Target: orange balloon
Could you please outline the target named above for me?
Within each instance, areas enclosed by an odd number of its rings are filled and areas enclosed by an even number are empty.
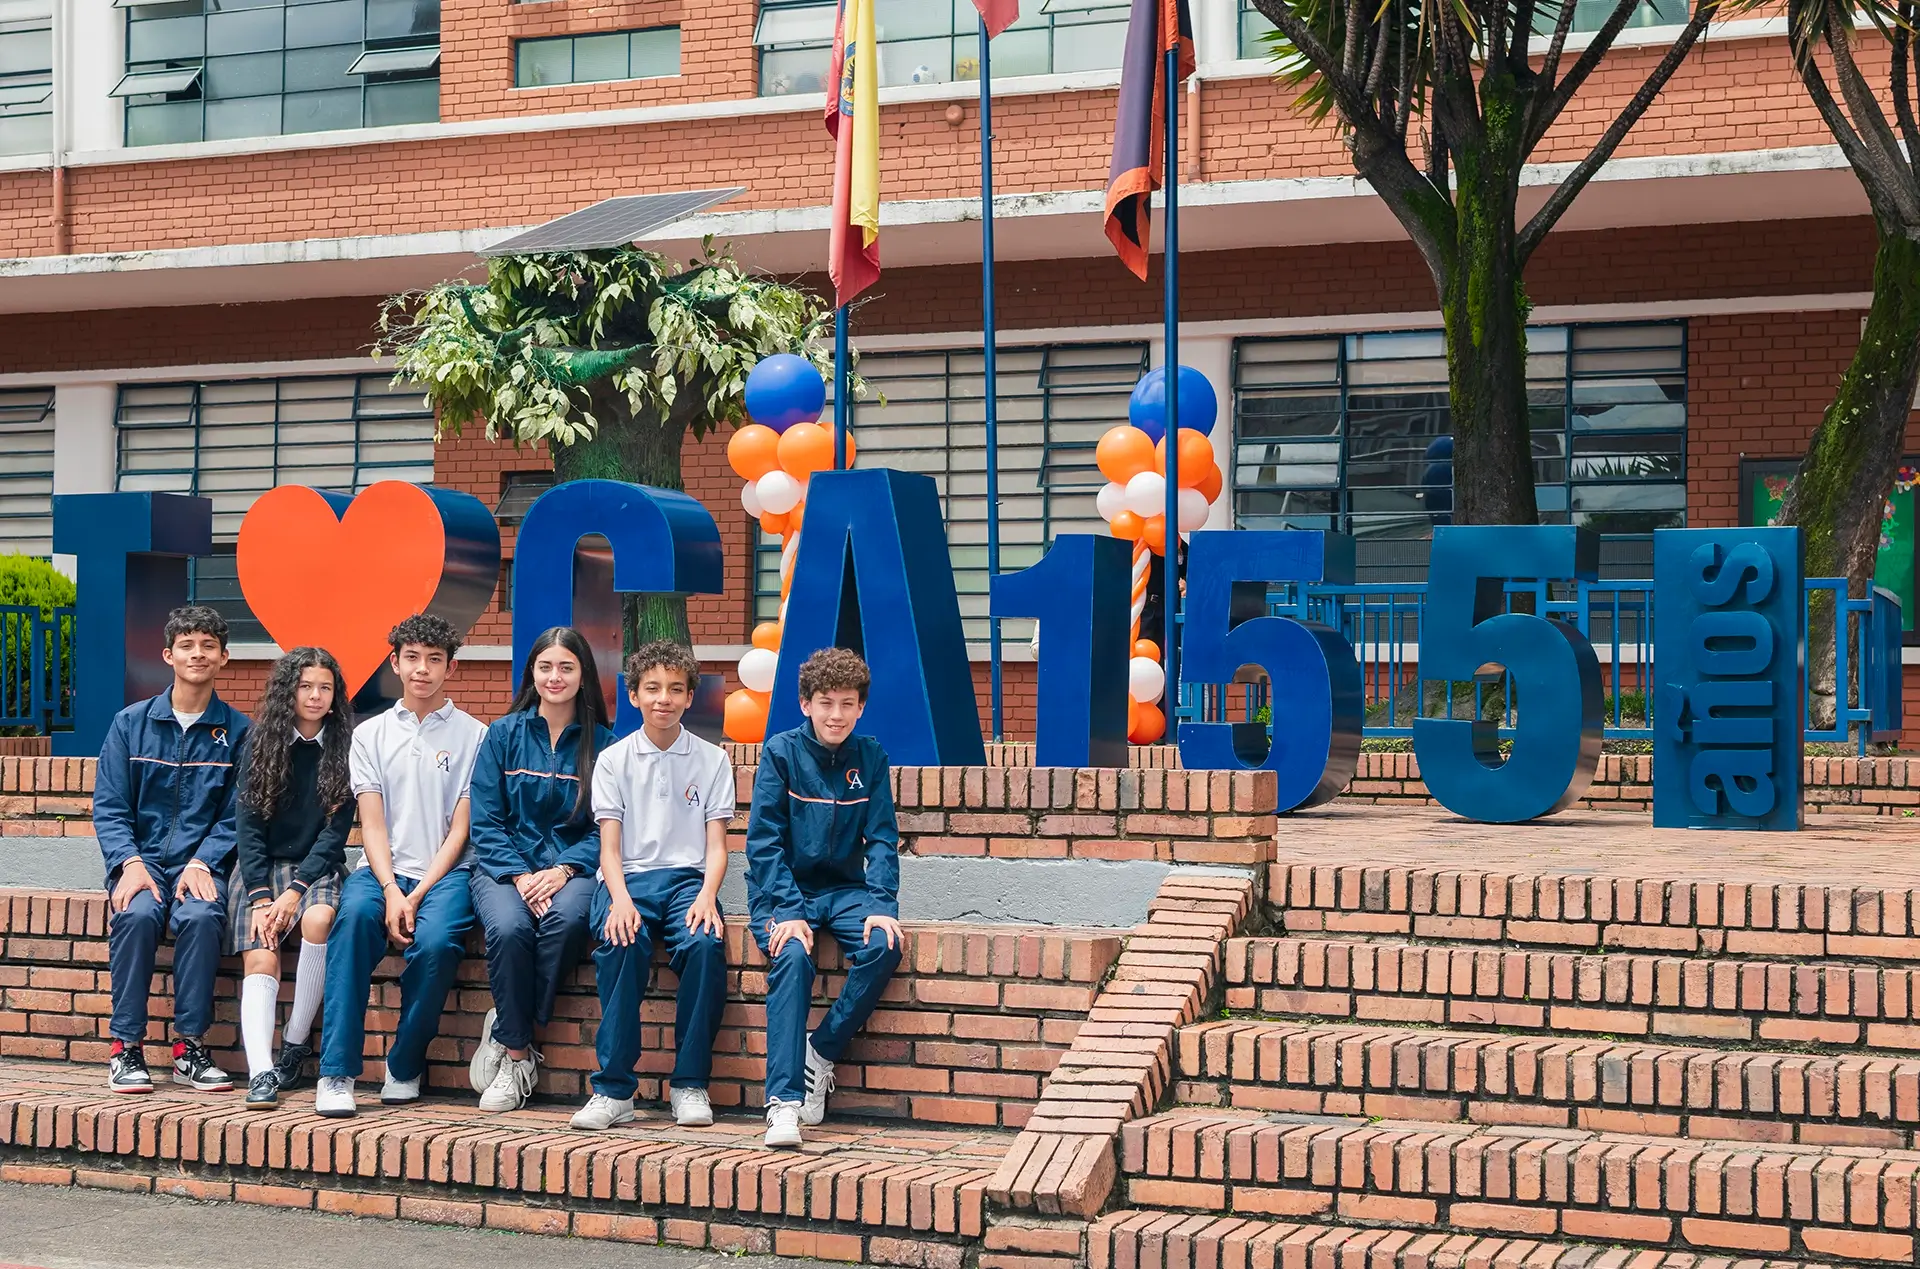
[[[778,536],[783,536],[789,531],[790,513],[763,512],[760,518],[760,524],[763,531],[768,534]]]
[[[755,481],[779,467],[778,448],[781,437],[770,428],[756,423],[750,423],[738,429],[728,441],[727,455],[730,466],[743,480]]]
[[[1101,438],[1096,446],[1096,460],[1099,470],[1110,481],[1123,485],[1134,476],[1153,469],[1153,446],[1146,433],[1128,424],[1109,429]]]
[[[1216,465],[1212,444],[1208,437],[1193,429],[1180,429],[1178,454],[1180,485],[1183,489],[1197,487],[1200,474]],[[1166,443],[1164,438],[1155,447],[1155,470],[1164,476],[1166,469]]]
[[[802,526],[805,512],[805,502],[803,501],[794,506],[786,515],[786,526],[785,533],[790,534],[799,532]]]
[[[829,429],[817,423],[801,423],[788,428],[778,439],[778,465],[796,478],[804,478],[812,473],[831,469],[833,465],[834,445],[833,434]]]
[[[1217,464],[1209,467],[1202,481],[1189,487],[1196,488],[1206,499],[1209,504],[1217,501],[1223,490],[1223,476]]]
[[[1158,645],[1151,640],[1145,639],[1135,641],[1131,655],[1136,658],[1144,658],[1159,662],[1161,654]]]
[[[1139,718],[1139,702],[1135,701],[1129,696],[1127,707],[1127,720],[1126,724],[1127,732],[1130,738],[1138,726]]]
[[[762,695],[741,688],[729,695],[724,705],[723,732],[728,739],[737,743],[759,743],[764,741],[769,711],[768,700]]]
[[[1165,515],[1157,515],[1145,520],[1140,536],[1154,554],[1164,556],[1166,549]]]
[[[1165,717],[1158,705],[1150,703],[1138,703],[1137,713],[1130,714],[1129,740],[1133,743],[1142,745],[1156,743],[1165,733]]]
[[[1131,541],[1138,539],[1144,527],[1144,523],[1138,515],[1130,511],[1123,510],[1115,515],[1109,523],[1110,531],[1114,537]]]
[[[778,622],[763,622],[754,627],[751,637],[751,644],[755,648],[777,652],[781,641],[782,628]]]

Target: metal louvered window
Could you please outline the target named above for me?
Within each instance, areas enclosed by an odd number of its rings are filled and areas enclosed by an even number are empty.
[[[1014,572],[1038,561],[1059,533],[1104,531],[1093,500],[1103,481],[1093,462],[1094,448],[1105,430],[1126,420],[1129,394],[1147,367],[1148,349],[1143,342],[1000,349],[998,360],[998,409],[1001,572]],[[854,405],[850,424],[857,446],[855,468],[886,467],[932,475],[939,490],[966,636],[972,642],[988,638],[987,528],[983,356],[979,349],[867,353],[858,367],[870,385],[867,399]],[[761,537],[754,584],[756,620],[772,620],[779,606],[779,539]]]
[[[241,520],[257,496],[278,485],[291,483],[354,493],[380,480],[433,481],[434,419],[417,388],[393,386],[387,374],[121,386],[118,399],[118,490],[197,494],[212,499],[215,554],[194,563],[194,595],[226,613],[238,641],[261,641],[266,637],[240,598],[231,550]]]
[[[1284,339],[1242,339],[1235,346],[1235,515],[1237,527],[1330,529],[1356,536],[1362,581],[1399,581],[1423,578],[1433,527],[1451,522],[1453,457],[1445,352],[1441,333],[1417,331]],[[1651,565],[1651,530],[1684,526],[1686,514],[1686,330],[1681,322],[1529,328],[1528,384],[1537,503],[1541,522],[1590,526],[1603,534],[1601,565],[1608,576],[1642,576]]]
[[[1252,0],[1239,0],[1239,55],[1243,58],[1264,58],[1272,54],[1267,38],[1275,29],[1272,23],[1257,10]],[[1688,20],[1688,7],[1683,0],[1644,0],[1627,19],[1626,29],[1682,25]],[[1572,32],[1589,33],[1598,31],[1610,16],[1615,6],[1612,0],[1576,0]],[[1536,12],[1535,28],[1538,38],[1544,39],[1551,35],[1557,10],[1544,7]]]
[[[51,553],[51,501],[53,489],[54,415],[54,391],[50,388],[0,391],[0,552],[44,557]]]
[[[0,154],[40,153],[51,149],[51,136],[53,77],[51,0],[18,0],[11,4],[0,4]]]

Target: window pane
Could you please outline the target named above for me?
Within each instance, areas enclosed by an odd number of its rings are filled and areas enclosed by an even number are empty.
[[[0,154],[17,154],[45,152],[51,148],[51,113],[0,117]]]
[[[438,34],[440,27],[440,0],[366,0],[366,38],[370,41],[400,40]]]
[[[130,145],[165,144],[201,140],[202,104],[196,100],[186,102],[140,105],[129,104],[126,111],[127,138]]]
[[[992,54],[993,72],[996,79],[1019,76],[1046,74],[1050,70],[1049,58],[1050,36],[1047,30],[1016,31],[1011,29],[992,41]],[[969,78],[978,80],[977,64]]]
[[[631,78],[644,78],[678,76],[681,72],[681,30],[677,27],[634,32],[631,37]]]
[[[761,60],[761,94],[768,96],[823,92],[823,80],[829,63],[829,49],[819,49],[769,50],[763,52]],[[522,44],[523,58],[528,45]]]
[[[32,29],[0,33],[0,75],[11,75],[25,72],[49,70],[52,66],[51,31],[49,27],[36,30]]]
[[[1124,23],[1107,22],[1098,24],[1058,25],[1054,33],[1052,70],[1057,73],[1114,69],[1120,67],[1125,40],[1126,28]],[[996,48],[995,77],[1001,75]]]
[[[951,78],[952,45],[949,39],[937,39],[887,43],[883,42],[880,47],[880,81],[883,87],[917,84],[948,82]]]
[[[281,126],[281,97],[275,95],[234,100],[209,101],[206,108],[206,140],[218,140],[279,134]]]
[[[606,34],[574,37],[572,81],[581,83],[619,80],[627,78],[629,36],[624,33]]]
[[[954,31],[953,13],[950,7],[933,0],[878,0],[874,12],[877,37],[882,43],[927,36],[950,36]]]
[[[277,52],[208,59],[204,75],[205,93],[208,98],[238,98],[281,92],[283,55]],[[256,133],[234,133],[229,135],[260,135]],[[275,108],[276,126],[278,112]]]
[[[548,40],[522,41],[517,46],[517,65],[516,86],[523,87],[570,83],[572,76],[572,41],[565,39]]]
[[[362,0],[328,0],[324,3],[296,5],[286,11],[286,45],[290,48],[314,47],[361,40],[362,36]]]
[[[132,20],[128,23],[127,61],[129,65],[145,62],[199,57],[203,51],[205,19],[194,16],[150,21]]]
[[[289,50],[285,56],[287,92],[342,88],[351,88],[357,98],[361,86],[358,78],[345,72],[362,50],[357,43],[319,48]],[[293,131],[291,112],[288,117],[289,131]],[[357,122],[346,126],[358,126]]]
[[[437,79],[371,84],[366,87],[366,126],[375,127],[438,121],[439,114],[439,83]]]
[[[210,14],[205,20],[208,55],[248,53],[281,48],[283,32],[283,10],[274,8]]]
[[[361,126],[361,89],[355,88],[313,93],[290,94],[285,98],[284,129],[287,134],[315,131],[356,128]]]

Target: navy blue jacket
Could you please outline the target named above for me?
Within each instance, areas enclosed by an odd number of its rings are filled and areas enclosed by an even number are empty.
[[[537,706],[505,716],[491,725],[479,751],[471,783],[471,841],[474,865],[496,881],[566,863],[589,875],[598,865],[599,841],[588,788],[579,817],[574,816],[575,800],[584,790],[574,761],[580,725],[568,723],[555,744]],[[610,729],[601,727],[595,752],[603,753],[616,739]]]
[[[109,884],[127,861],[139,856],[153,873],[170,875],[196,857],[219,879],[227,876],[233,860],[239,758],[250,723],[215,694],[201,718],[183,734],[172,712],[169,690],[127,707],[115,715],[99,758],[93,800],[93,820]]]
[[[899,838],[887,754],[875,738],[853,734],[835,751],[817,742],[809,722],[773,737],[762,746],[756,776],[746,845],[750,899],[757,919],[794,920],[805,916],[804,898],[844,889],[866,889],[884,915],[897,916]]]

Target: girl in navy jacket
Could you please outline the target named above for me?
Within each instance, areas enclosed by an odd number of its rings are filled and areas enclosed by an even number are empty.
[[[575,629],[557,626],[539,635],[527,657],[513,711],[492,725],[478,755],[471,788],[473,865],[470,882],[475,910],[484,929],[490,984],[496,1006],[487,1015],[469,1074],[483,1110],[506,1111],[523,1106],[535,1085],[537,1056],[532,1049],[533,1034],[550,1020],[559,983],[583,958],[590,945],[589,919],[598,849],[590,795],[595,756],[614,740],[590,646]]]

